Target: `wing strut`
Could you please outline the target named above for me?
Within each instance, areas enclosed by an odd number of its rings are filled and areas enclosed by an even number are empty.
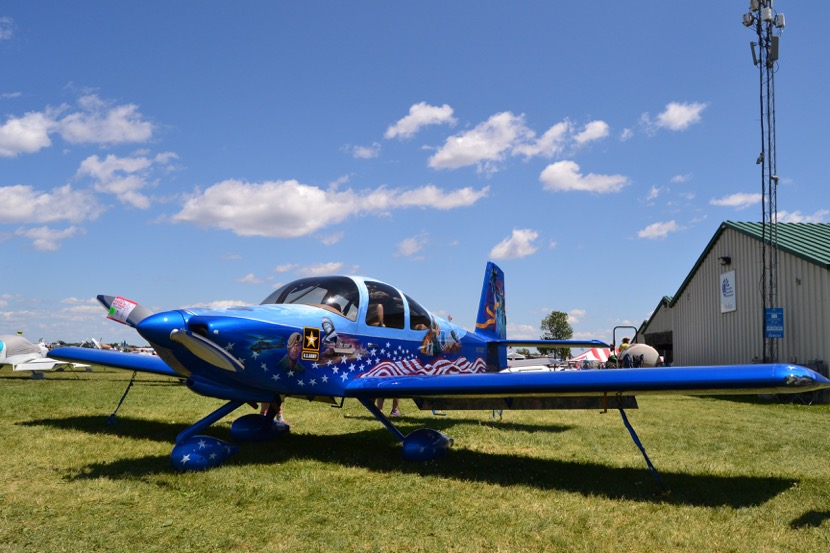
[[[650,460],[645,450],[645,449],[628,419],[622,406],[618,408],[624,424],[628,430],[633,440],[641,452],[646,462],[648,467],[655,479],[663,495],[670,493],[665,487],[659,473]]]
[[[118,425],[118,421],[116,415],[117,412],[120,408],[134,383],[138,371],[134,371],[126,389],[113,413],[109,416],[107,422],[108,426]]]
[[[379,420],[395,437],[398,441],[403,443],[406,437],[403,434],[375,405],[374,399],[370,398],[362,398],[357,398],[363,406],[367,408],[373,416]]]

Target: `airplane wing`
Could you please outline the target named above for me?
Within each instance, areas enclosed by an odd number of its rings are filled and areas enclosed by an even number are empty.
[[[13,371],[47,371],[54,370],[56,367],[61,368],[72,365],[72,368],[84,368],[90,365],[83,364],[69,363],[64,361],[48,358],[50,357],[39,357],[19,363],[13,365]]]
[[[745,365],[598,370],[572,370],[545,372],[468,374],[448,375],[357,378],[350,383],[346,390],[347,397],[364,398],[421,398],[454,397],[482,398],[580,396],[627,395],[674,392],[688,394],[725,395],[808,392],[830,387],[830,380],[811,370],[800,366],[787,364]]]
[[[52,349],[48,356],[62,361],[79,362],[107,366],[122,369],[155,374],[172,377],[181,378],[181,375],[177,373],[159,357],[134,353],[128,353],[90,348],[68,347]]]

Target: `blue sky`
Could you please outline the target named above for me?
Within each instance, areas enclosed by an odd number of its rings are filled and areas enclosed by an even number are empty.
[[[722,220],[759,221],[761,212],[759,77],[748,46],[755,34],[740,24],[749,2],[704,1],[694,5],[650,0],[641,2],[215,2],[13,2],[0,7],[0,251],[3,257],[0,333],[22,331],[29,339],[139,341],[133,330],[108,320],[94,298],[99,293],[123,295],[154,310],[225,303],[257,303],[278,285],[317,272],[369,275],[397,286],[428,308],[470,328],[473,324],[486,260],[493,259],[506,271],[509,338],[538,337],[540,320],[552,309],[569,312],[576,337],[608,339],[615,324],[641,324],[665,295],[673,295]],[[830,11],[829,4],[779,1],[775,8],[786,16],[776,85],[780,220],[830,222],[826,166],[830,73],[820,69]]]

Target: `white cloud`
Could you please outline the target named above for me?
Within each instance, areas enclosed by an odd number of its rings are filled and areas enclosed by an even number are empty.
[[[630,182],[627,177],[620,175],[613,175],[581,174],[579,165],[572,161],[559,161],[547,166],[540,175],[540,180],[546,190],[557,191],[585,191],[597,193],[611,193],[618,192]]]
[[[72,143],[88,143],[111,144],[145,142],[151,138],[154,128],[152,124],[143,120],[137,106],[133,104],[113,106],[94,95],[89,95],[81,98],[78,103],[83,110],[68,115],[59,121],[58,131],[65,141]]]
[[[572,126],[570,122],[566,120],[556,124],[546,131],[538,140],[517,144],[513,149],[513,155],[523,155],[528,158],[537,156],[552,157],[562,152],[569,134],[572,130]],[[533,133],[528,133],[529,138]]]
[[[358,159],[373,159],[379,157],[381,149],[381,145],[376,142],[369,146],[355,146],[351,148],[352,156]]]
[[[737,193],[719,198],[712,198],[709,203],[712,205],[726,207],[733,207],[740,210],[747,208],[754,205],[760,205],[763,196],[759,193]]]
[[[587,310],[583,309],[572,309],[567,313],[568,317],[568,323],[572,325],[578,324],[587,314]]]
[[[101,305],[95,297],[85,299],[74,297],[67,297],[58,302],[66,306],[55,312],[61,320],[80,321],[93,317],[98,319],[103,311]]]
[[[522,258],[529,256],[536,252],[538,248],[533,243],[538,237],[538,232],[528,229],[514,229],[510,237],[504,240],[492,248],[490,252],[490,257],[496,260]]]
[[[327,246],[333,245],[339,242],[344,237],[345,233],[341,231],[323,236],[320,239],[321,243]]]
[[[255,284],[260,284],[266,282],[271,279],[266,278],[258,277],[253,273],[249,273],[246,275],[238,279],[238,282],[242,283]]]
[[[656,186],[652,186],[647,196],[647,201],[651,201],[657,198],[660,194],[662,190],[658,187]]]
[[[410,190],[400,190],[381,188],[362,193],[347,189],[342,191],[331,189],[326,190],[292,180],[251,183],[235,180],[227,180],[196,193],[186,201],[181,211],[173,216],[173,220],[229,230],[240,236],[297,237],[309,234],[357,215],[385,213],[393,209],[412,207],[448,209],[471,205],[487,195],[488,188],[477,190],[468,187],[448,193],[432,185]]]
[[[175,154],[167,152],[157,155],[153,158],[143,157],[118,157],[111,154],[102,160],[96,154],[83,160],[75,176],[89,176],[94,180],[93,188],[97,191],[115,195],[122,203],[130,205],[139,209],[147,209],[150,205],[150,199],[141,191],[149,185],[150,173],[153,166],[168,166],[171,160],[178,158]]]
[[[54,251],[60,248],[60,242],[65,239],[72,237],[80,231],[77,227],[72,226],[62,230],[53,229],[46,226],[26,229],[19,229],[15,234],[31,239],[35,248],[40,251]]]
[[[778,211],[778,221],[782,223],[824,223],[828,221],[828,215],[830,215],[830,210],[823,209],[817,211],[811,215],[803,214],[799,211],[792,212],[784,211]]]
[[[509,156],[523,156],[528,159],[539,156],[550,158],[561,154],[569,144],[581,146],[590,142],[602,139],[609,135],[609,125],[603,121],[590,121],[577,134],[572,123],[566,119],[552,126],[540,137],[526,125],[524,115],[516,115],[510,112],[502,112],[492,116],[472,129],[466,130],[448,138],[443,145],[428,161],[430,167],[436,169],[455,169],[475,165],[480,173],[494,173],[500,169],[499,165]]]
[[[578,145],[582,145],[592,141],[599,140],[605,138],[609,135],[609,127],[607,123],[597,120],[599,121],[593,121],[585,125],[582,131],[575,136],[574,140]]]
[[[670,102],[666,106],[665,110],[658,115],[656,120],[652,120],[648,114],[643,115],[642,121],[651,132],[658,129],[665,129],[673,131],[681,131],[685,130],[690,126],[701,121],[701,113],[709,105],[705,103]]]
[[[670,233],[680,230],[680,226],[673,220],[672,221],[664,222],[654,223],[639,231],[638,236],[639,238],[650,239],[665,238]]]
[[[469,206],[488,195],[490,187],[485,187],[479,190],[467,187],[448,193],[431,184],[416,189],[397,192],[381,189],[369,196],[369,200],[378,195],[378,205],[389,202],[393,203],[392,207],[428,207],[440,210],[446,210]]]
[[[485,164],[502,161],[505,153],[516,145],[532,137],[532,133],[525,125],[523,116],[517,116],[509,112],[504,112],[492,116],[485,122],[481,123],[474,128],[448,138],[445,143],[429,160],[429,167],[436,169],[454,169],[478,164],[480,171],[486,168],[491,169],[492,165]]]
[[[53,130],[55,123],[46,113],[30,112],[19,118],[9,118],[0,128],[0,157],[15,157],[20,154],[30,154],[52,145],[48,132]]]
[[[507,327],[507,334],[510,339],[518,340],[539,339],[539,329],[535,326],[527,324],[516,324],[508,322]]]
[[[191,304],[181,306],[181,308],[195,308],[195,307],[211,309],[216,309],[229,308],[249,305],[251,301],[241,300],[216,300],[208,302]]]
[[[451,126],[455,125],[456,120],[453,116],[453,110],[449,105],[445,104],[441,107],[428,105],[424,102],[410,106],[409,114],[388,128],[384,136],[388,139],[396,138],[403,139],[412,137],[424,127],[430,125],[447,124]]]
[[[286,273],[298,268],[298,264],[282,264],[275,267],[274,271],[278,273]]]
[[[320,263],[296,268],[296,273],[305,276],[319,276],[339,273],[344,266],[342,262],[329,262],[327,263]]]
[[[689,174],[685,174],[683,175],[676,175],[671,178],[670,181],[673,184],[682,184],[690,181],[693,175]]]
[[[7,16],[2,16],[0,19],[0,41],[5,40],[11,40],[14,34],[14,23],[12,18]]]
[[[411,256],[421,251],[429,242],[429,235],[423,231],[419,235],[405,239],[398,244],[398,249],[395,255],[407,257]]]
[[[629,128],[625,128],[620,134],[619,140],[622,142],[626,142],[634,136],[634,132],[633,130]]]
[[[73,190],[69,184],[53,189],[49,192],[40,192],[27,185],[0,187],[0,221],[7,223],[38,224],[65,221],[73,223],[79,223],[88,220],[94,220],[101,213],[102,208],[90,192]]]
[[[21,117],[10,117],[0,127],[0,157],[15,157],[21,154],[30,154],[52,145],[51,134],[58,133],[67,142],[72,144],[89,143],[110,145],[114,144],[147,142],[152,136],[155,127],[144,119],[134,104],[116,105],[106,102],[94,95],[88,95],[79,99],[79,109],[61,118],[61,114],[71,109],[65,105],[58,108],[47,108],[41,112],[30,112]]]

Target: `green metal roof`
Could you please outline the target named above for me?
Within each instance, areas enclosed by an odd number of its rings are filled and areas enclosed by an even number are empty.
[[[830,268],[830,224],[820,223],[777,223],[777,239],[779,249],[825,268]],[[761,223],[744,223],[727,221],[721,226],[734,229],[758,240],[763,240],[763,228]]]
[[[825,269],[830,269],[830,224],[824,223],[777,223],[778,249],[801,258],[817,265]],[[730,228],[757,240],[763,240],[763,223],[755,223],[727,221],[722,223],[669,303],[672,308],[708,254],[725,230]]]

